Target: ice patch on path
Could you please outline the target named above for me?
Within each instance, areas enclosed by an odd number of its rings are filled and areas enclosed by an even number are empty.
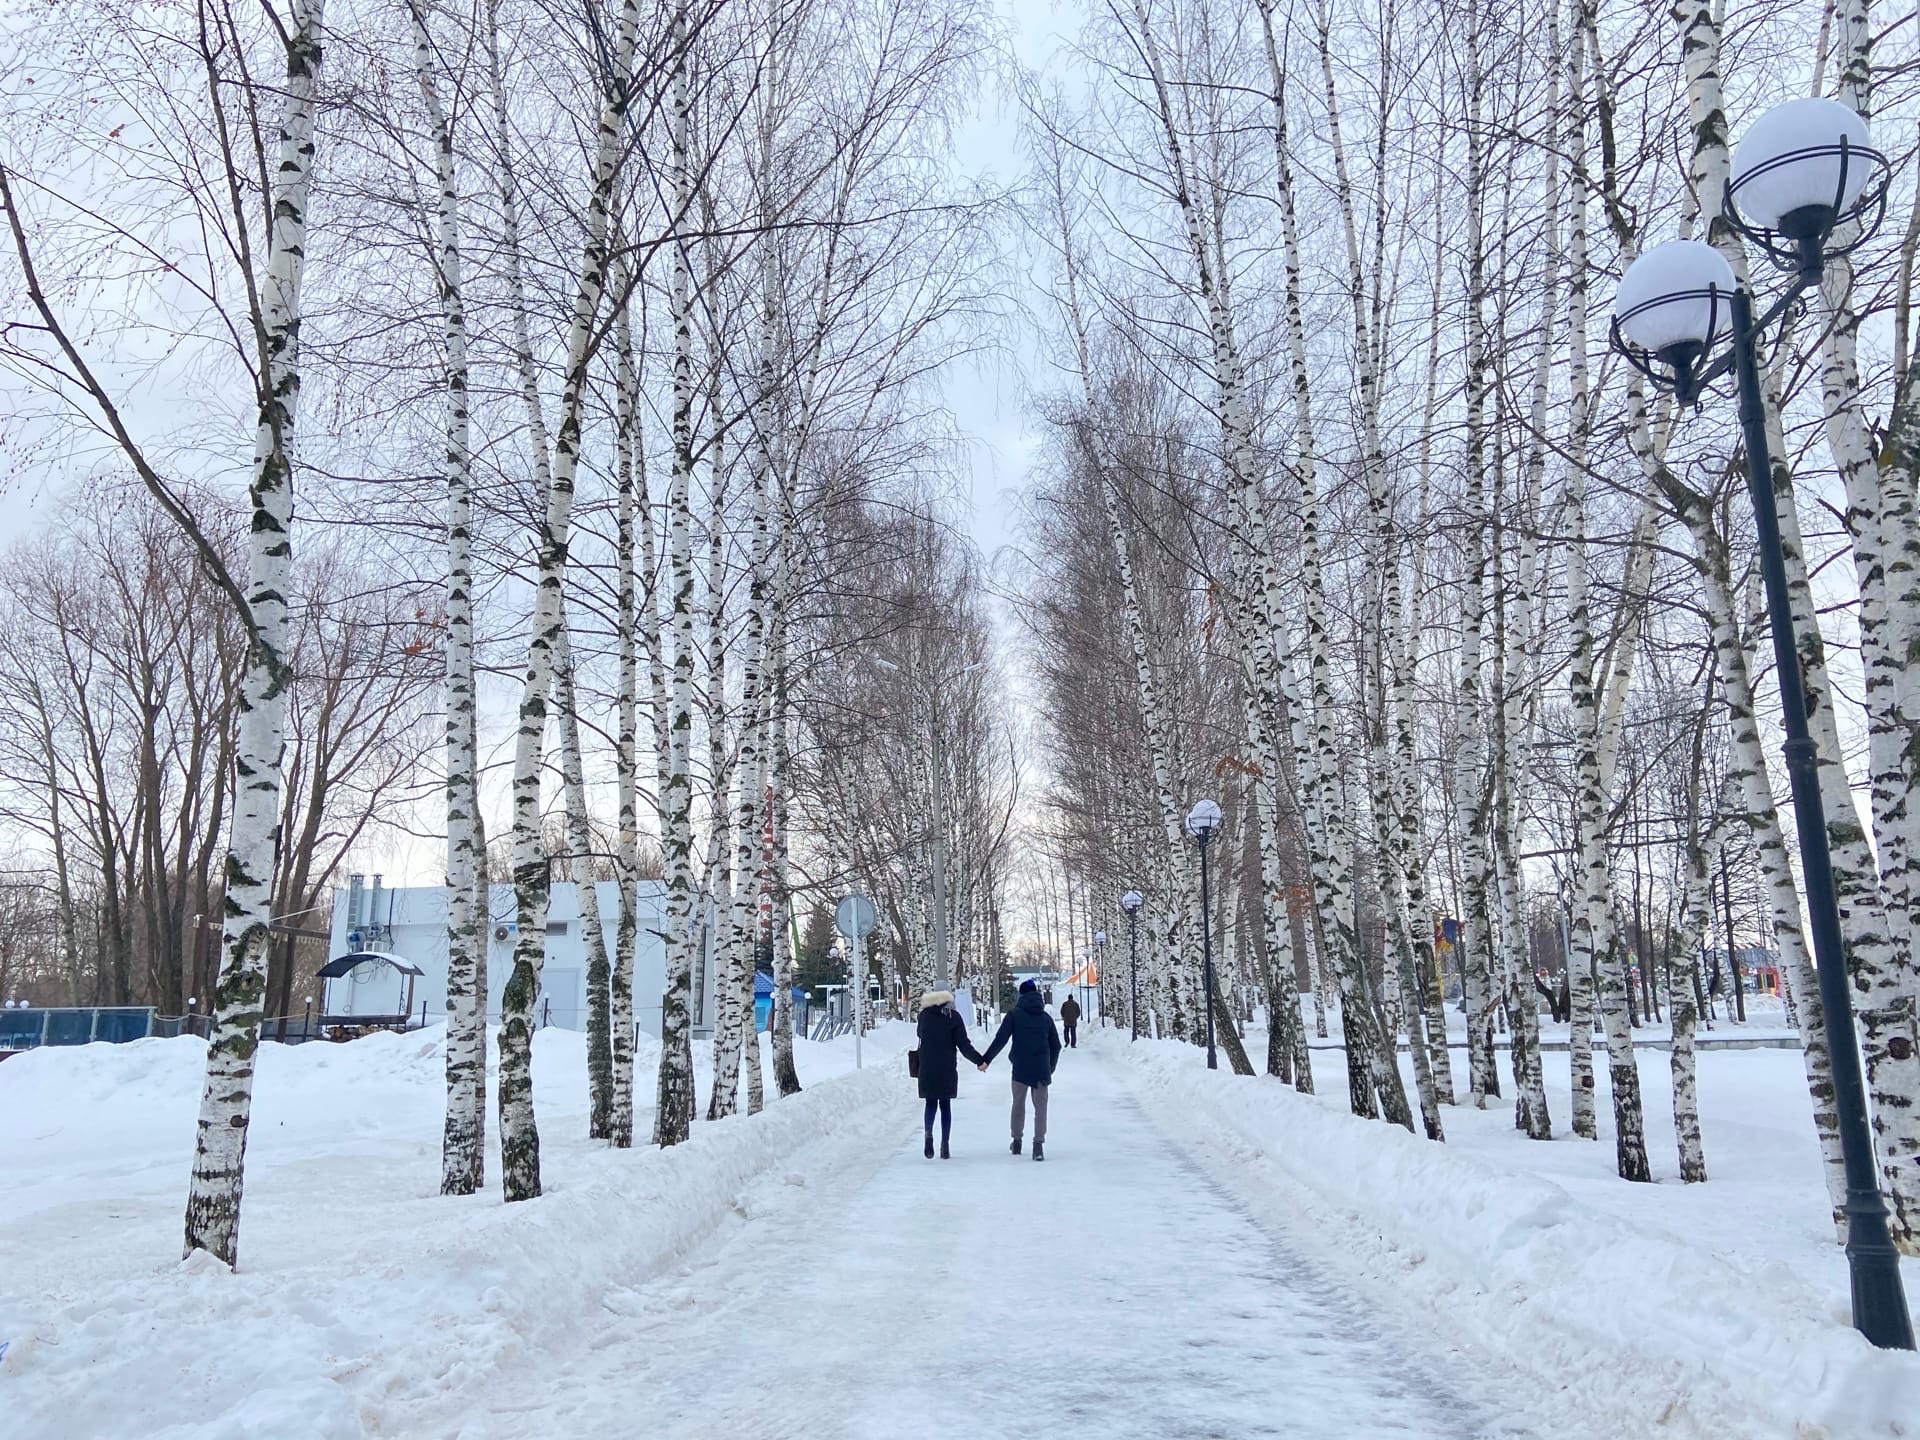
[[[1740,1267],[1653,1227],[1635,1227],[1546,1180],[1345,1112],[1344,1096],[1304,1097],[1274,1079],[1207,1071],[1191,1046],[1142,1042],[1125,1048],[1142,1102],[1174,1133],[1192,1137],[1218,1177],[1283,1223],[1287,1233],[1372,1290],[1372,1299],[1418,1321],[1474,1368],[1511,1375],[1508,1397],[1557,1433],[1847,1440],[1920,1435],[1920,1356],[1875,1351],[1784,1266]]]

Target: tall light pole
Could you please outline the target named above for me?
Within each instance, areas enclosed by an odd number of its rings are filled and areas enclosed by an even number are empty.
[[[1094,958],[1094,967],[1101,977],[1102,993],[1104,993],[1105,959],[1107,936],[1103,929],[1094,932],[1092,939]],[[1083,972],[1083,1011],[1088,1008],[1094,980]]]
[[[1131,1025],[1131,1040],[1137,1041],[1139,1036],[1138,982],[1137,959],[1137,915],[1142,902],[1142,895],[1136,890],[1129,890],[1122,897],[1121,904],[1129,919],[1130,984],[1129,1014]]]
[[[1762,401],[1757,346],[1768,327],[1821,281],[1826,261],[1849,252],[1874,232],[1884,212],[1889,169],[1858,114],[1832,100],[1805,98],[1779,105],[1759,118],[1734,152],[1725,214],[1792,279],[1783,295],[1756,320],[1751,296],[1719,253],[1701,241],[1675,241],[1651,248],[1630,266],[1620,286],[1612,324],[1612,342],[1649,380],[1673,392],[1682,410],[1728,372],[1733,374],[1781,696],[1785,745],[1830,1060],[1846,1183],[1847,1242],[1854,1325],[1875,1346],[1912,1350],[1914,1335],[1876,1169],[1813,739],[1810,733]],[[1854,239],[1836,244],[1835,231],[1856,226]],[[1732,343],[1718,358],[1708,358],[1724,337]]]
[[[1201,876],[1201,906],[1205,1000],[1207,1068],[1218,1069],[1215,1044],[1214,991],[1210,931],[1210,907],[1208,845],[1211,834],[1222,820],[1221,807],[1211,799],[1202,799],[1194,805],[1186,820],[1187,829],[1198,841]]]

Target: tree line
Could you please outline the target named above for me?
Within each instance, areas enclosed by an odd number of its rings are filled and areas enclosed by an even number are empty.
[[[1667,1012],[1681,1176],[1704,1180],[1693,1036],[1711,1000],[1707,944],[1777,946],[1790,1019],[1798,1028],[1837,1226],[1844,1193],[1825,1040],[1769,718],[1771,674],[1732,404],[1679,411],[1608,348],[1608,309],[1622,269],[1647,246],[1678,235],[1707,239],[1746,281],[1748,244],[1726,213],[1730,137],[1777,99],[1817,93],[1868,116],[1893,161],[1890,233],[1913,214],[1910,27],[1858,0],[1722,8],[1567,1],[1527,11],[1406,1],[1117,0],[1087,7],[1067,79],[1032,84],[1025,109],[1035,163],[1027,233],[1048,293],[1050,352],[1066,381],[1045,394],[1046,450],[1028,493],[1028,643],[1041,677],[1062,842],[1109,935],[1126,933],[1119,894],[1142,890],[1143,1007],[1160,1032],[1195,1039],[1203,1017],[1201,925],[1216,938],[1218,1016],[1269,1011],[1267,1070],[1309,1089],[1308,1036],[1338,1013],[1353,1110],[1443,1138],[1446,1105],[1511,1100],[1520,1131],[1598,1136],[1596,1064],[1606,1065],[1619,1175],[1650,1179],[1634,1021]],[[1767,426],[1882,1173],[1903,1247],[1920,1228],[1920,1085],[1913,910],[1915,511],[1910,305],[1916,249],[1911,225],[1830,269],[1822,296],[1775,336],[1765,357]],[[1201,917],[1185,809],[1204,794],[1226,806],[1213,916]],[[1540,1009],[1569,1018],[1571,1092],[1550,1096],[1539,1051]],[[1465,1076],[1448,1051],[1443,986],[1462,988]],[[1235,1069],[1252,1069],[1228,1020],[1223,1038]]]
[[[716,998],[710,1118],[797,1090],[788,987],[776,984],[769,1078],[751,1030],[755,963],[790,976],[794,909],[859,875],[918,947],[927,922],[909,887],[928,835],[881,785],[928,747],[935,653],[983,643],[956,597],[977,588],[978,559],[956,530],[959,459],[938,387],[945,367],[985,345],[1004,290],[989,237],[1007,207],[947,165],[947,140],[996,52],[986,7],[823,0],[283,4],[182,0],[132,11],[109,2],[66,9],[19,50],[0,185],[14,259],[0,359],[21,382],[16,428],[33,437],[44,472],[144,516],[170,585],[205,591],[204,648],[224,669],[179,662],[182,693],[214,696],[206,743],[184,737],[157,758],[152,845],[186,833],[209,858],[183,885],[222,916],[185,1245],[235,1260],[254,1060],[275,989],[274,919],[323,889],[355,835],[305,833],[314,793],[340,811],[384,764],[341,737],[327,645],[356,616],[347,687],[380,645],[383,694],[408,697],[399,783],[432,792],[405,822],[445,843],[449,961],[443,1190],[470,1194],[486,1179],[488,882],[511,882],[518,923],[497,1036],[500,1185],[510,1201],[542,1191],[531,1045],[552,881],[611,874],[621,899],[609,915],[583,886],[592,1133],[626,1147],[648,1108],[636,1091],[632,988],[638,879],[654,870],[666,888],[664,1025],[650,1120],[654,1144],[684,1141],[694,1120],[693,990],[710,952]],[[954,743],[951,764],[913,771],[957,812],[954,932],[980,935],[1007,775]],[[41,858],[57,837],[104,864],[72,816],[27,806]],[[849,672],[887,647],[907,684],[859,687]],[[86,876],[124,908],[136,892]]]

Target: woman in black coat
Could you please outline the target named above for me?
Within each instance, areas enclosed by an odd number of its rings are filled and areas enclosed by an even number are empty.
[[[951,1101],[956,1097],[958,1086],[958,1056],[962,1054],[978,1066],[983,1060],[968,1038],[965,1023],[954,1009],[952,992],[937,989],[921,996],[918,1024],[918,1092],[924,1103],[924,1155],[930,1159],[934,1156],[933,1123],[937,1111],[941,1123],[940,1158],[950,1158]]]

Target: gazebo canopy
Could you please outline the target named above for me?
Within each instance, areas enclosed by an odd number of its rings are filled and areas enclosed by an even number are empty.
[[[374,963],[386,965],[405,975],[418,977],[424,973],[422,969],[403,957],[390,952],[372,951],[356,951],[331,959],[316,972],[316,977],[324,979],[340,978],[364,963]]]

